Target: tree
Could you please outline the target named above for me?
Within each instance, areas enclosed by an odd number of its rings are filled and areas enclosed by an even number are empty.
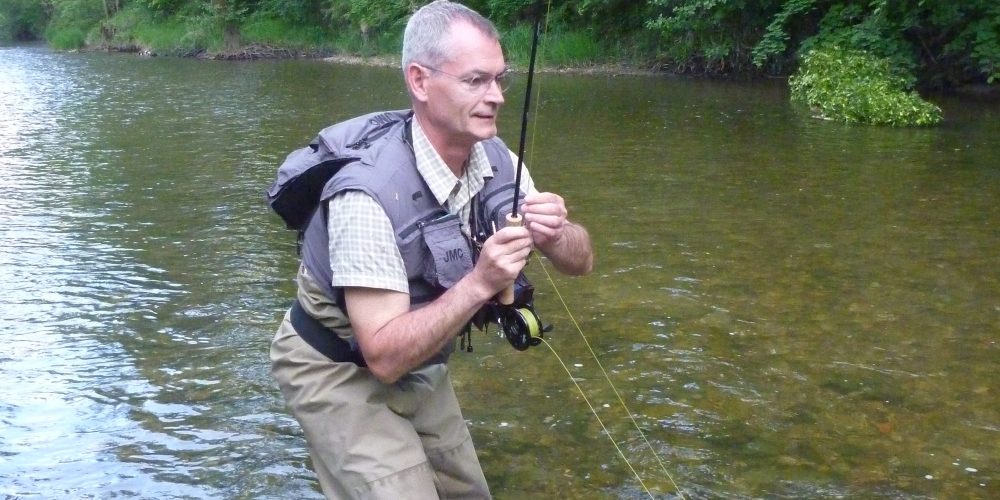
[[[779,62],[822,45],[833,44],[848,49],[864,51],[890,60],[893,66],[912,74],[926,86],[951,87],[977,80],[991,83],[1000,78],[1000,4],[994,0],[966,0],[962,2],[928,2],[921,0],[858,0],[829,3],[816,0],[786,0],[769,25],[759,44],[754,49],[754,62],[760,67]]]
[[[213,5],[222,24],[223,30],[223,40],[224,50],[229,53],[236,52],[240,47],[241,43],[239,26],[242,19],[246,16],[249,9],[244,3],[239,0],[214,0]]]
[[[41,38],[50,17],[50,12],[46,10],[46,3],[35,0],[0,0],[0,41],[33,40]]]

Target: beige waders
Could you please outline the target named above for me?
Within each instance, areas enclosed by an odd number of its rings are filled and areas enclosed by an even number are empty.
[[[300,423],[309,445],[313,466],[323,491],[328,498],[409,499],[475,499],[490,498],[489,490],[453,389],[446,364],[435,364],[420,368],[391,385],[382,384],[368,370],[350,362],[333,362],[297,336],[287,313],[273,340],[270,353],[273,375],[277,380],[292,413]]]

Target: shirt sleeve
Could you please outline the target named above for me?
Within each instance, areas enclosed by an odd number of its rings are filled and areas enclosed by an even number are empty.
[[[330,262],[332,273],[332,287],[360,287],[384,289],[408,293],[408,283],[404,264],[395,240],[395,235],[390,221],[381,206],[369,195],[360,191],[346,191],[333,197],[329,203],[328,229]]]
[[[522,169],[521,189],[527,194],[537,193],[538,191],[531,177],[526,164],[522,164],[523,171]],[[515,177],[518,163],[518,158],[517,154],[508,149],[512,163],[515,169]]]

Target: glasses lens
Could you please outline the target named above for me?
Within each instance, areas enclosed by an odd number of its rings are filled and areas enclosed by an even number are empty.
[[[502,92],[506,92],[510,87],[513,79],[513,74],[509,71],[504,71],[504,72],[496,76],[495,80],[498,86]]]

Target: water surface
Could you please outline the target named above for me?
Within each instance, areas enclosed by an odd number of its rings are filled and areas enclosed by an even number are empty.
[[[537,183],[566,197],[573,218],[590,228],[598,258],[593,276],[548,279],[540,261],[530,265],[540,316],[556,326],[549,339],[574,379],[545,346],[519,353],[495,336],[476,335],[474,352],[453,358],[456,385],[491,486],[498,498],[641,498],[647,495],[631,469],[656,496],[670,497],[676,485],[690,498],[819,496],[989,498],[1000,492],[1000,399],[994,381],[1000,366],[1000,168],[1000,104],[939,98],[947,121],[933,130],[856,127],[816,120],[789,104],[782,82],[730,83],[650,77],[545,75],[527,157]],[[260,196],[283,157],[330,123],[371,110],[406,107],[398,71],[309,61],[221,62],[99,54],[64,54],[37,47],[0,47],[0,376],[0,496],[35,498],[319,498],[303,439],[268,373],[267,344],[293,294],[294,234],[285,231]],[[515,90],[501,120],[502,136],[515,143],[522,96]],[[579,325],[649,444],[636,430],[574,325]],[[571,380],[577,381],[621,450],[621,456]]]

